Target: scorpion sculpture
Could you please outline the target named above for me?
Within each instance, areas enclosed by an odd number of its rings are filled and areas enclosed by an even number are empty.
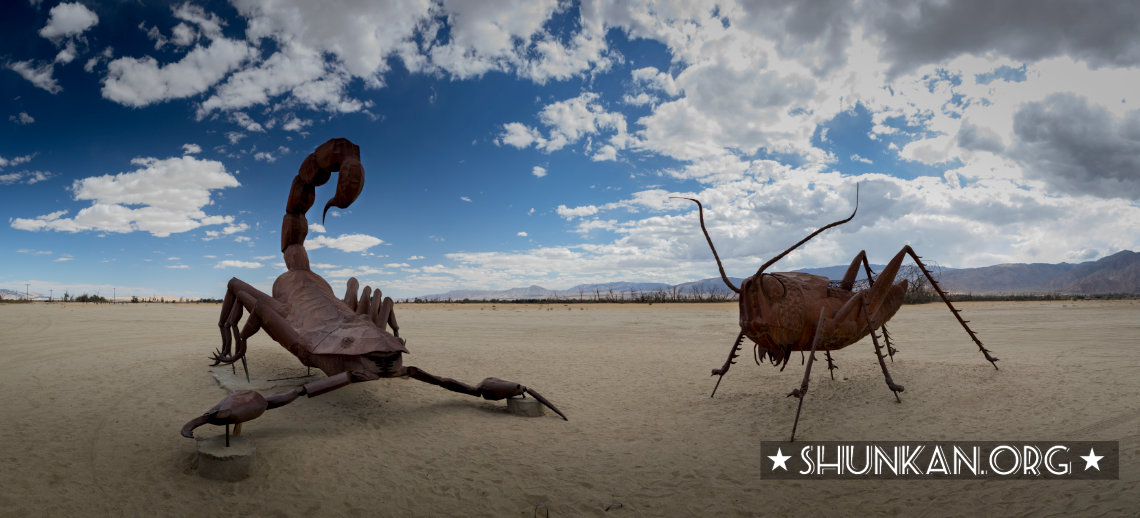
[[[724,364],[711,373],[719,377],[710,397],[714,396],[721,381],[737,357],[744,338],[749,338],[754,343],[754,359],[758,365],[766,357],[783,371],[793,351],[808,352],[802,385],[787,395],[799,399],[790,441],[794,438],[816,351],[824,351],[832,379],[837,368],[831,357],[831,351],[841,349],[870,335],[886,384],[899,402],[898,393],[904,391],[904,386],[894,383],[888,371],[875,329],[882,329],[887,352],[893,360],[895,351],[885,324],[901,307],[908,285],[907,279],[893,283],[903,260],[909,255],[988,361],[997,369],[997,358],[993,357],[959,313],[915,251],[908,244],[891,259],[876,278],[864,251],[860,251],[852,261],[842,280],[835,285],[825,277],[799,272],[764,273],[767,268],[823,231],[850,221],[858,210],[858,186],[856,186],[855,209],[849,217],[820,228],[765,263],[738,288],[728,278],[705,225],[702,204],[695,198],[673,197],[697,203],[701,228],[718,265],[720,276],[726,285],[739,296],[740,331]],[[866,271],[869,285],[867,289],[857,291],[853,288],[861,266]]]
[[[452,379],[435,376],[417,367],[402,365],[402,355],[407,352],[405,338],[400,338],[391,298],[382,296],[381,290],[367,287],[357,296],[359,282],[354,278],[349,279],[345,296],[339,300],[326,280],[311,271],[304,241],[309,229],[305,214],[313,205],[316,187],[326,184],[333,172],[339,172],[335,195],[325,204],[324,215],[330,207],[347,208],[361,193],[364,181],[364,171],[359,158],[359,147],[346,139],[338,138],[321,145],[305,159],[292,183],[283,220],[281,246],[288,271],[277,278],[273,285],[271,296],[236,278],[229,280],[219,320],[223,346],[212,355],[213,365],[231,365],[245,357],[248,337],[263,329],[273,339],[297,357],[303,365],[322,370],[328,377],[292,389],[266,396],[251,390],[238,391],[228,396],[204,414],[186,423],[180,434],[192,439],[194,429],[205,424],[225,425],[228,446],[230,424],[238,425],[258,417],[267,410],[288,404],[302,395],[314,397],[356,382],[405,376],[453,391],[494,401],[528,394],[566,420],[565,415],[537,392],[520,384],[489,377],[474,387]],[[244,309],[250,311],[245,326],[238,330]]]

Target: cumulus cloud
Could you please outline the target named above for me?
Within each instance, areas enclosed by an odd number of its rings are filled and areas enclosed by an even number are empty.
[[[913,69],[924,64],[946,61],[962,54],[984,55],[994,53],[1025,61],[1034,61],[1060,54],[1068,54],[1097,66],[1134,66],[1140,64],[1140,41],[1129,36],[1140,22],[1140,12],[1130,2],[1105,2],[1095,8],[1062,0],[1016,0],[996,3],[977,1],[943,2],[932,1],[908,2],[887,2],[870,18],[871,32],[881,35],[884,54],[895,74]]]
[[[62,3],[52,8],[49,12],[49,19],[47,23],[39,32],[40,36],[55,41],[65,38],[79,35],[98,23],[98,16],[82,4],[77,3]]]
[[[547,171],[546,168],[539,166],[533,166],[531,173],[536,177],[541,178],[547,175]]]
[[[545,136],[538,130],[519,122],[506,123],[496,140],[496,144],[506,144],[519,148],[526,148],[532,145],[543,151],[552,152],[577,143],[585,138],[597,135],[608,135],[608,143],[604,145],[592,156],[596,160],[615,160],[617,150],[626,148],[634,141],[628,132],[625,117],[621,113],[608,111],[601,105],[599,93],[585,92],[576,97],[547,105],[538,114],[539,120],[549,130]]]
[[[210,204],[212,191],[240,185],[237,180],[220,162],[184,156],[176,158],[137,158],[131,161],[138,168],[133,171],[79,179],[72,184],[70,190],[75,201],[90,201],[91,205],[78,211],[73,218],[64,217],[70,210],[63,209],[33,218],[15,218],[10,222],[13,228],[31,231],[53,230],[70,232],[99,231],[122,233],[146,231],[160,238],[208,225],[232,224],[233,216],[208,215],[203,209]]]
[[[217,37],[207,47],[197,46],[177,62],[161,65],[155,57],[145,56],[141,58],[127,57],[118,58],[108,63],[108,72],[103,80],[102,97],[127,106],[140,107],[164,101],[189,97],[206,91],[256,53],[246,42]]]
[[[308,249],[313,250],[326,247],[336,249],[345,252],[363,252],[382,243],[384,240],[365,234],[343,234],[336,237],[330,237],[322,235],[308,237],[303,245]]]
[[[1077,193],[1105,197],[1120,197],[1135,200],[1140,198],[1140,110],[1133,110],[1116,115],[1102,107],[1091,105],[1087,99],[1071,94],[1055,94],[1040,102],[1028,103],[1014,115],[1014,133],[1016,137],[1011,154],[1022,163],[1028,176],[1044,180],[1061,193]]]

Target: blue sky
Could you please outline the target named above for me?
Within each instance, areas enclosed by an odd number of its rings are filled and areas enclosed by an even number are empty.
[[[359,1],[253,0],[164,2],[11,0],[3,3],[0,43],[0,289],[129,295],[219,298],[233,275],[266,290],[283,270],[278,233],[291,178],[305,156],[326,139],[345,136],[360,146],[367,179],[362,196],[347,211],[332,210],[323,227],[315,210],[307,243],[313,266],[339,290],[350,275],[400,298],[457,289],[498,289],[537,284],[554,289],[614,280],[680,282],[717,275],[691,203],[669,199],[674,195],[698,196],[728,272],[742,277],[816,227],[850,213],[856,183],[861,183],[860,213],[853,222],[823,235],[780,262],[780,270],[848,263],[860,249],[881,263],[907,244],[943,266],[966,267],[1012,262],[1080,262],[1140,245],[1140,116],[1134,95],[1140,85],[1140,8],[1129,2],[1101,2],[1094,11],[1072,2],[862,2],[538,1]],[[332,195],[332,183],[318,190],[318,205]]]

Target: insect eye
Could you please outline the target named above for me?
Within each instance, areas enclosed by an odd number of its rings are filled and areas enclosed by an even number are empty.
[[[768,274],[762,274],[761,283],[762,292],[767,298],[772,299],[780,298],[784,297],[786,293],[786,289],[782,282],[773,276]]]

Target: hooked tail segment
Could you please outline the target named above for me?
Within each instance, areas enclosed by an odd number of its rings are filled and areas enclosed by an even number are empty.
[[[305,215],[315,202],[315,188],[328,182],[333,172],[339,172],[336,193],[326,204],[322,213],[322,224],[330,207],[347,208],[353,203],[362,191],[364,183],[364,172],[360,159],[358,146],[343,138],[334,138],[321,145],[303,161],[298,173],[293,180],[286,206],[286,213],[283,220],[281,250],[285,253],[287,266],[291,270],[308,268],[308,262],[302,249],[308,230],[308,223]],[[297,250],[287,251],[292,245],[300,245]]]

